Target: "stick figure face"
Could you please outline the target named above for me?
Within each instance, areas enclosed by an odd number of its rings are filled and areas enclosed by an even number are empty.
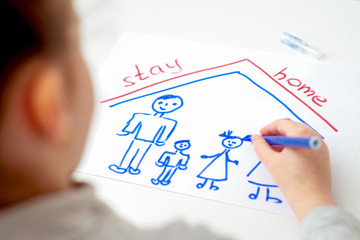
[[[175,142],[175,149],[181,151],[183,151],[190,148],[191,146],[190,141],[188,140],[183,140]]]
[[[169,113],[174,111],[178,109],[183,106],[183,101],[181,97],[172,95],[166,95],[161,97],[160,97],[155,100],[152,106],[153,110],[158,113]]]
[[[243,144],[243,142],[241,138],[239,137],[229,137],[225,138],[222,142],[222,145],[227,148],[232,149],[239,147]]]

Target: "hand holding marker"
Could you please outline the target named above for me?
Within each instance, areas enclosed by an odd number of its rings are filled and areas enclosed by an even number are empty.
[[[319,137],[314,136],[312,137],[295,137],[275,136],[263,136],[263,137],[269,145],[273,146],[282,147],[286,147],[305,148],[309,148],[315,150],[319,149],[321,147],[322,143]]]
[[[257,155],[269,172],[284,195],[299,221],[301,221],[312,210],[322,206],[331,205],[336,205],[331,196],[331,173],[329,156],[329,152],[325,142],[322,141],[321,136],[317,133],[308,124],[293,121],[286,119],[279,119],[260,129],[261,136],[285,136],[311,139],[312,136],[316,136],[321,144],[320,148],[316,150],[309,148],[285,148],[282,150],[271,148],[264,138],[259,135],[253,135],[251,139],[254,145],[254,149]]]
[[[320,137],[316,136],[306,137],[298,137],[278,136],[262,136],[267,143],[271,146],[276,147],[283,147],[304,148],[308,148],[314,150],[320,149],[322,145],[322,141],[321,141]],[[248,135],[243,138],[243,142],[244,141],[252,142],[252,135]]]

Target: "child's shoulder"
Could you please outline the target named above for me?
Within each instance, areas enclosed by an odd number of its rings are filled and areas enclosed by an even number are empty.
[[[100,226],[92,226],[94,223],[99,224],[106,224],[115,220],[119,221],[115,214],[104,204],[96,198],[93,187],[87,184],[81,184],[66,191],[45,194],[41,195],[8,208],[0,212],[0,230],[1,234],[4,239],[25,239],[29,238],[36,239],[67,239],[71,236],[85,235],[83,239],[87,239],[86,235],[91,233],[97,235],[92,231]]]

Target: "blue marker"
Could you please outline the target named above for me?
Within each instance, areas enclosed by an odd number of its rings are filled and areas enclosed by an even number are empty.
[[[267,142],[268,144],[272,146],[287,147],[308,148],[315,150],[320,148],[322,144],[322,142],[320,138],[315,136],[311,137],[295,137],[275,136],[263,136],[263,137]]]

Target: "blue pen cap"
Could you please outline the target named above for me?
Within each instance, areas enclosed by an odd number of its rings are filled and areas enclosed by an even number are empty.
[[[323,55],[320,50],[311,46],[301,39],[288,33],[289,32],[283,32],[282,37],[281,35],[280,41],[287,46],[291,48],[297,52],[311,57],[317,59],[319,59],[323,57]]]

